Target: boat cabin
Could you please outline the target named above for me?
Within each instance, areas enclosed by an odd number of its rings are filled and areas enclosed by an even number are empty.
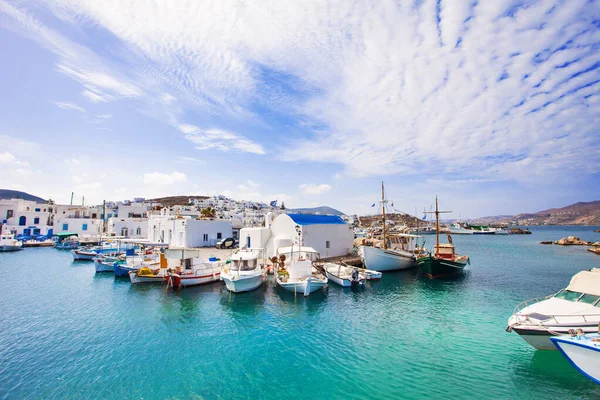
[[[253,250],[242,250],[234,254],[230,258],[231,262],[229,267],[230,271],[254,271],[259,264],[259,260],[261,251],[257,249]]]
[[[567,288],[563,289],[553,296],[555,298],[573,302],[588,304],[600,308],[600,269],[596,268],[588,271],[583,271],[573,276],[570,283]]]
[[[453,244],[441,243],[435,246],[436,253],[438,258],[451,260],[455,258],[455,248]]]
[[[397,234],[395,235],[390,235],[388,241],[389,239],[389,247],[393,249],[403,250],[409,252],[415,252],[419,249],[418,243],[418,239],[423,237],[422,236],[407,234]]]

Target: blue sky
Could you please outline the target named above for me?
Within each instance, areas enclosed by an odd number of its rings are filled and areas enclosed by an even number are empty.
[[[239,1],[43,0],[37,2],[0,0],[0,120],[0,187],[17,189],[61,202],[85,196],[86,203],[166,195],[225,194],[237,199],[284,201],[290,207],[328,205],[349,213],[371,213],[383,180],[396,209],[412,213],[429,207],[437,194],[443,207],[465,217],[519,213],[600,199],[600,6],[598,1],[359,1],[243,2]]]

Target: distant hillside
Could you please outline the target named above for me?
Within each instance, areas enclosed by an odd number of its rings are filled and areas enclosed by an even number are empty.
[[[152,202],[156,202],[168,207],[178,205],[189,205],[189,199],[208,199],[208,196],[168,196],[170,197],[165,197],[146,200]]]
[[[25,200],[30,201],[34,201],[38,203],[45,203],[46,200],[36,196],[20,191],[4,189],[0,189],[0,199],[16,199],[16,198]]]
[[[413,216],[407,214],[393,213],[391,214],[386,214],[386,221],[392,221],[396,225],[403,225],[411,227],[415,227],[422,226],[429,223],[421,220]],[[359,217],[360,225],[361,227],[366,228],[374,226],[381,226],[382,216],[380,215],[372,215],[368,216],[363,216]]]
[[[480,218],[476,221],[486,222],[509,223],[516,223],[526,225],[600,225],[600,201],[593,201],[591,202],[580,202],[561,208],[555,208],[541,211],[534,213],[524,213],[513,216],[490,217]]]
[[[312,214],[331,215],[335,215],[340,216],[345,214],[340,211],[326,206],[320,206],[322,207],[306,208],[287,209],[287,211],[291,213],[306,214]]]

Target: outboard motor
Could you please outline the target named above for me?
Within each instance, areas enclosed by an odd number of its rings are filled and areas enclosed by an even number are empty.
[[[352,278],[352,284],[358,284],[359,282],[359,273],[357,269],[353,269],[351,276]]]

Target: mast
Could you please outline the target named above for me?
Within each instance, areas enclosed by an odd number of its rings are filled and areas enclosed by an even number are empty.
[[[382,212],[383,232],[382,230],[383,236],[383,250],[387,249],[386,230],[385,206],[385,199],[384,184],[382,180]]]
[[[436,197],[436,209],[435,213],[436,217],[436,243],[435,256],[438,257],[439,239],[439,218],[438,201],[437,194]]]

